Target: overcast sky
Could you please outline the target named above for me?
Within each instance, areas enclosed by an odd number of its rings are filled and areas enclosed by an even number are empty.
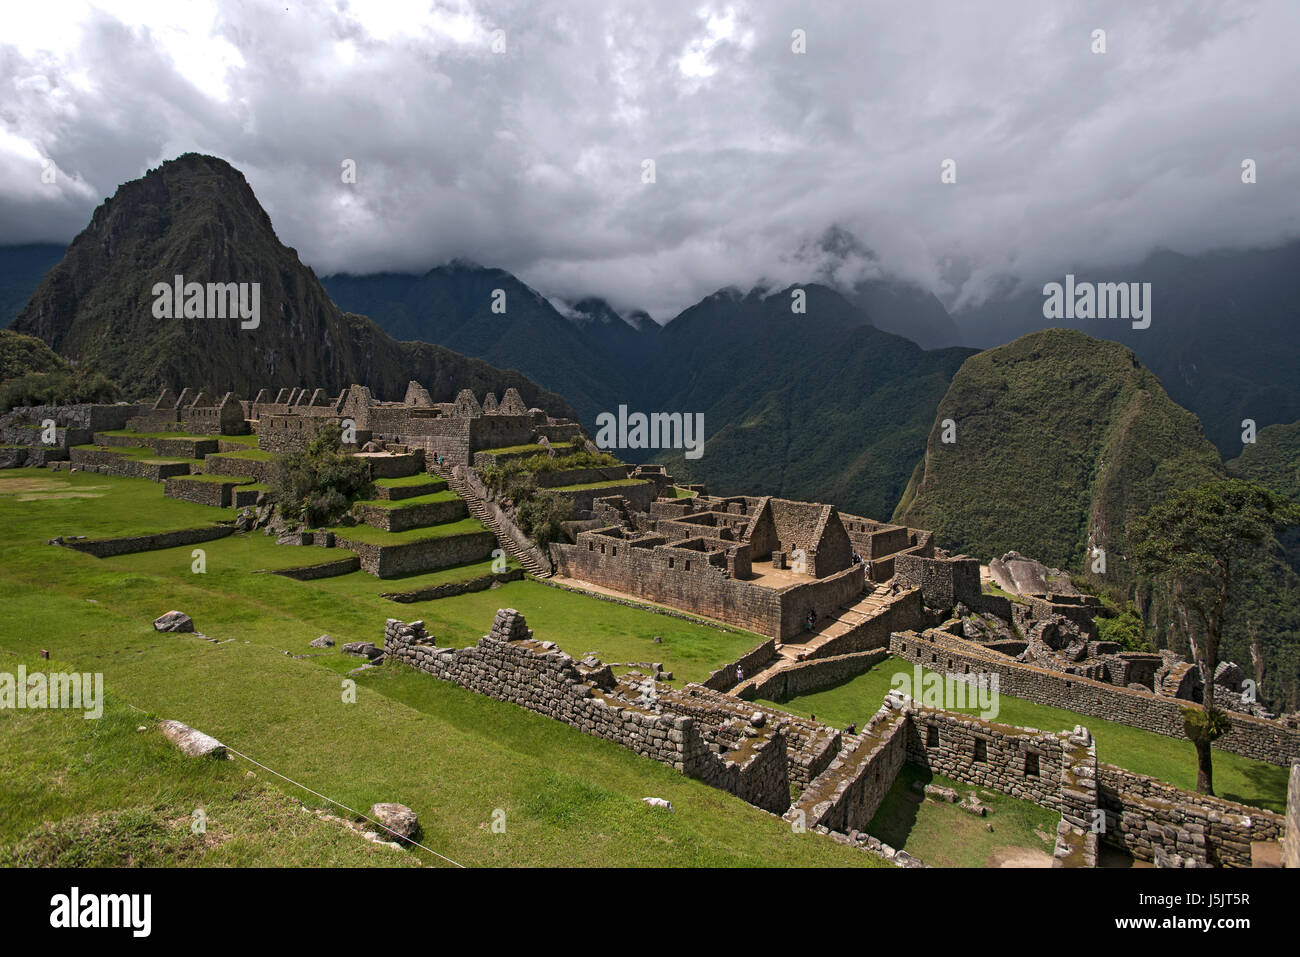
[[[0,17],[0,243],[70,240],[117,185],[187,150],[222,156],[244,172],[283,240],[320,273],[423,270],[458,256],[511,270],[549,296],[603,295],[619,309],[644,308],[661,320],[722,286],[800,281],[831,265],[848,281],[879,268],[864,258],[828,265],[817,240],[838,224],[878,255],[880,269],[923,283],[951,305],[979,299],[997,276],[1035,277],[1137,260],[1158,245],[1192,253],[1211,248],[1270,245],[1299,234],[1300,2],[1147,2],[1137,0],[690,2],[342,0],[65,2],[6,3]],[[1246,157],[1258,163],[1258,184],[1240,182]],[[943,160],[956,160],[956,184],[939,182]],[[356,184],[340,182],[344,159],[357,162]],[[645,159],[655,160],[656,183],[642,183]],[[794,30],[806,35],[806,54],[792,51]],[[1105,54],[1091,52],[1098,29],[1105,31]],[[41,179],[49,160],[58,167],[53,185]]]

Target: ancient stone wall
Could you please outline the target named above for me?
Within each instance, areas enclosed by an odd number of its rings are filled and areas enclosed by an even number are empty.
[[[1278,841],[1287,825],[1282,815],[1218,798],[1186,791],[1149,777],[1106,764],[1097,764],[1098,803],[1106,815],[1105,829],[1101,834],[1101,842],[1123,848],[1139,860],[1156,861],[1159,855],[1177,855],[1203,866],[1228,867],[1252,867],[1251,842],[1256,841]]]
[[[522,580],[525,576],[522,568],[510,568],[503,572],[499,572],[458,582],[450,582],[409,591],[381,593],[381,598],[400,603],[414,603],[481,591],[490,589],[493,585]]]
[[[458,497],[444,501],[405,506],[391,507],[360,503],[353,506],[353,514],[367,525],[389,531],[398,532],[459,520],[469,515],[466,503]]]
[[[1176,738],[1184,739],[1182,710],[1186,702],[1022,664],[934,629],[924,633],[900,632],[890,638],[891,653],[931,669],[956,674],[998,673],[1001,693],[1113,721]],[[1232,729],[1213,744],[1215,748],[1285,767],[1300,756],[1300,732],[1278,723],[1245,715],[1232,714]]]
[[[885,706],[872,717],[860,735],[846,737],[846,745],[808,787],[784,815],[786,820],[793,822],[801,820],[809,827],[822,826],[834,831],[847,832],[866,828],[891,788],[908,756],[908,721],[901,711]]]
[[[250,483],[249,479],[232,479],[228,481],[210,481],[206,476],[202,478],[173,477],[164,480],[164,495],[167,497],[220,508],[230,507],[233,500],[233,489],[239,485]]]
[[[924,707],[912,702],[912,732],[908,737],[908,758],[914,764],[951,779],[994,790],[1056,810],[1061,810],[1061,782],[1064,734],[1049,734]]]
[[[981,608],[984,603],[978,561],[970,558],[929,558],[910,553],[895,556],[893,563],[895,576],[905,584],[920,588],[927,604],[932,606],[950,608],[961,602],[972,608]],[[1008,605],[1006,618],[1011,614]]]
[[[633,546],[594,532],[580,533],[576,545],[556,544],[551,549],[566,576],[621,591],[639,598],[660,602],[724,621],[761,634],[777,636],[781,626],[781,603],[777,591],[729,578],[725,569],[709,563],[698,554],[692,559],[676,560],[676,552],[663,546],[646,548]]]
[[[577,661],[548,642],[536,642],[516,611],[500,610],[491,632],[470,648],[437,648],[420,621],[408,625],[390,618],[385,628],[384,645],[388,658],[499,700],[508,701],[616,743],[735,794],[756,805],[777,812],[789,804],[785,728],[755,729],[752,735],[720,725],[702,729],[692,716],[673,712],[659,693],[634,697],[637,687],[615,681],[609,668],[594,659]],[[651,688],[671,691],[647,679]]]
[[[712,672],[702,685],[716,691],[725,692],[739,684],[738,669],[751,678],[777,659],[776,640],[772,638],[761,643],[736,660]],[[755,697],[771,697],[765,695]]]
[[[214,525],[204,527],[138,536],[91,540],[64,540],[58,544],[101,558],[124,554],[192,545],[228,536],[234,532],[233,525]]]
[[[190,464],[185,462],[154,462],[130,457],[103,450],[74,448],[68,451],[71,464],[89,471],[129,478],[139,478],[159,482],[171,477],[190,474]]]
[[[488,558],[496,544],[496,537],[488,530],[411,541],[397,544],[374,544],[350,537],[346,529],[340,529],[335,534],[338,545],[354,552],[359,556],[362,568],[368,573],[380,578],[393,578],[481,560]]]
[[[802,695],[815,693],[837,685],[866,672],[889,656],[887,649],[879,649],[823,658],[815,658],[793,663],[774,673],[763,681],[744,690],[743,696],[747,698],[783,702]],[[746,675],[755,674],[746,667]]]

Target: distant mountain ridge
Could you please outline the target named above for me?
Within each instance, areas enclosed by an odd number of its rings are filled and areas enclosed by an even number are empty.
[[[1068,325],[1094,337],[1124,343],[1161,381],[1170,397],[1199,416],[1207,435],[1227,460],[1242,452],[1242,421],[1252,419],[1259,428],[1300,418],[1300,240],[1269,249],[1214,252],[1192,256],[1162,250],[1133,265],[1075,272],[1077,281],[1151,282],[1153,311],[1150,328],[1137,330],[1124,320],[1049,321],[1043,317],[1043,283],[1064,281],[1064,275],[1046,276],[1020,287],[1020,291],[956,312],[967,344],[993,347],[1049,325]]]
[[[255,395],[258,389],[300,385],[338,391],[355,382],[368,384],[380,398],[400,398],[411,378],[422,382],[436,398],[451,399],[461,387],[479,393],[516,387],[526,401],[559,415],[572,414],[567,402],[516,372],[503,371],[435,344],[397,342],[363,316],[342,313],[293,249],[283,246],[243,175],[221,159],[188,153],[126,184],[96,209],[88,227],[73,240],[62,259],[47,272],[10,328],[40,338],[69,359],[104,372],[135,398],[153,394],[163,386]],[[235,319],[154,317],[154,284],[171,283],[178,274],[188,283],[259,283],[262,320],[256,329],[243,329]]]

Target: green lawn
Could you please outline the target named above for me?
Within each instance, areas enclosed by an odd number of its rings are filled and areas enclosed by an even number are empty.
[[[492,455],[509,455],[526,453],[543,454],[547,451],[543,446],[536,444],[519,445],[499,448],[479,450]],[[561,453],[572,447],[572,443],[551,443],[551,449]]]
[[[1079,724],[1087,727],[1096,738],[1098,760],[1159,779],[1194,792],[1196,784],[1196,762],[1194,746],[1188,741],[1176,739],[1090,716],[1042,705],[1001,694],[996,722],[1052,732],[1070,729]],[[913,674],[911,662],[891,656],[864,674],[828,690],[798,697],[782,704],[765,702],[803,716],[815,714],[819,720],[841,727],[855,721],[860,728],[879,708],[891,685],[891,677],[897,673]],[[1280,812],[1285,808],[1288,770],[1218,750],[1214,751],[1215,791],[1220,797]]]
[[[936,775],[914,765],[905,765],[866,831],[895,848],[907,851],[933,867],[998,867],[1010,858],[1009,866],[1022,866],[1033,858],[1044,866],[1050,866],[1059,813],[1029,802]],[[989,810],[987,817],[978,817],[950,803],[926,798],[913,787],[916,782],[954,788],[962,799],[973,791]]]
[[[228,476],[206,473],[200,473],[181,476],[173,476],[172,480],[183,481],[217,483],[235,483],[241,485],[254,485],[254,480],[248,477]]]
[[[225,458],[244,459],[260,461],[269,461],[277,459],[281,457],[278,453],[254,448],[249,448],[240,451],[215,453],[210,456],[213,458]]]
[[[328,529],[341,538],[373,545],[396,545],[486,531],[486,527],[476,518],[468,517],[460,520],[398,532],[391,532],[365,525],[332,527]],[[404,502],[392,503],[400,507]],[[377,502],[371,502],[367,504],[380,504]]]
[[[621,479],[553,487],[549,490],[557,492],[567,492],[606,488],[636,486],[648,484],[645,480],[633,480]]]
[[[152,447],[142,446],[114,446],[102,447],[91,444],[86,444],[72,447],[80,450],[104,452],[127,459],[138,460],[152,464],[195,463],[201,461],[197,459],[175,457],[159,457]]]
[[[341,556],[343,551],[278,545],[260,532],[203,543],[207,571],[195,574],[189,547],[99,559],[43,543],[56,534],[108,535],[189,527],[226,516],[222,510],[164,498],[160,485],[142,480],[30,469],[0,472],[0,585],[6,601],[0,624],[0,660],[37,669],[39,649],[51,650],[47,670],[102,671],[110,704],[102,721],[84,721],[79,712],[4,712],[0,717],[0,846],[0,862],[267,864],[389,864],[397,856],[297,810],[295,798],[320,802],[240,761],[215,764],[182,760],[153,731],[135,732],[154,718],[177,718],[329,796],[363,811],[376,801],[405,802],[419,813],[427,845],[470,865],[873,865],[874,858],[811,835],[795,835],[786,824],[724,793],[571,727],[393,665],[360,677],[356,704],[343,704],[340,680],[357,661],[334,650],[316,655],[306,644],[325,631],[339,641],[380,639],[385,618],[424,619],[440,643],[466,644],[487,631],[497,607],[518,607],[538,634],[576,653],[595,651],[613,660],[662,661],[680,677],[700,676],[760,640],[527,582],[437,601],[400,605],[378,598],[380,590],[416,587],[430,576],[381,582],[361,573],[307,583],[255,572],[262,568]],[[223,643],[152,631],[152,618],[174,607],[193,615],[198,629]],[[201,848],[181,825],[200,804],[210,813],[209,839]],[[641,803],[645,795],[665,796],[677,809],[669,814]],[[489,824],[496,809],[506,812],[506,833],[494,833]],[[476,566],[436,573],[473,576]],[[438,863],[417,850],[409,858]]]
[[[355,504],[373,506],[389,509],[400,509],[430,504],[436,504],[456,500],[460,497],[453,491],[448,488],[437,492],[404,499],[393,500],[389,499],[374,499],[359,501]]]
[[[440,488],[446,488],[447,484],[445,480],[423,473],[397,478],[382,478],[373,480],[373,486],[385,488],[399,488],[428,485],[434,485]]]

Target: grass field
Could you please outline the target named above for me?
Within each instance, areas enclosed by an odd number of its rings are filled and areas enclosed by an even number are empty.
[[[897,849],[905,850],[931,866],[949,867],[1050,866],[1059,814],[1036,804],[945,778],[913,765],[904,765],[891,789],[866,831]],[[988,817],[979,817],[958,808],[955,804],[929,799],[915,789],[916,785],[935,784],[955,789],[963,799],[972,791],[988,809]]]
[[[997,722],[1052,732],[1070,729],[1079,724],[1087,727],[1096,738],[1098,760],[1157,778],[1193,792],[1196,784],[1196,762],[1194,746],[1188,741],[1176,739],[1078,713],[1025,701],[1000,694]],[[913,664],[891,656],[864,674],[831,689],[774,705],[801,715],[815,714],[818,720],[842,727],[855,721],[860,727],[878,710],[896,672],[912,675]],[[1220,797],[1276,811],[1285,808],[1288,770],[1218,750],[1214,751],[1215,791]]]
[[[403,499],[371,499],[360,501],[355,504],[374,506],[389,509],[402,509],[431,504],[437,504],[455,500],[459,497],[450,488],[435,492]]]
[[[661,661],[680,678],[698,677],[758,640],[578,595],[529,581],[439,601],[400,605],[378,598],[380,590],[416,587],[429,576],[381,582],[361,573],[303,583],[255,571],[341,556],[342,551],[280,545],[258,532],[204,543],[206,573],[194,574],[190,547],[99,559],[44,543],[58,533],[99,537],[187,527],[230,518],[227,511],[164,498],[160,485],[141,480],[30,469],[0,472],[0,585],[6,600],[0,627],[0,669],[103,672],[108,702],[103,719],[90,721],[73,711],[0,711],[0,863],[384,864],[439,861],[418,850],[402,854],[367,842],[298,808],[326,804],[246,763],[185,761],[151,729],[152,718],[175,718],[216,736],[228,746],[362,812],[376,801],[399,801],[418,812],[427,846],[468,865],[743,865],[868,866],[879,863],[868,855],[792,829],[738,799],[561,723],[392,665],[359,676],[356,703],[344,703],[342,676],[357,660],[332,651],[307,657],[307,642],[326,631],[338,641],[379,640],[386,617],[423,618],[440,644],[468,644],[487,631],[498,606],[518,607],[538,634],[577,654],[595,650],[613,660]],[[186,611],[216,644],[191,635],[155,633],[150,622],[172,607]],[[201,806],[210,820],[202,841],[189,830],[190,815]],[[648,807],[640,799],[648,794],[670,799],[674,813]],[[478,564],[434,574],[475,576]],[[498,809],[506,816],[504,834],[489,826]]]

